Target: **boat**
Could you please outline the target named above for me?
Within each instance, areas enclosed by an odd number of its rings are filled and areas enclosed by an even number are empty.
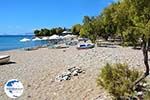
[[[87,49],[94,48],[96,46],[94,44],[90,43],[83,43],[85,44],[81,44],[77,46],[77,49]]]
[[[19,41],[21,42],[27,42],[31,40],[27,38],[26,38],[24,38]]]
[[[8,55],[4,55],[0,56],[0,64],[4,64],[9,62],[10,58],[10,56]]]

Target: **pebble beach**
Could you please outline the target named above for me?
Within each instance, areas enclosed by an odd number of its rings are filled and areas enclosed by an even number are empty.
[[[100,87],[97,87],[96,80],[101,68],[107,63],[123,63],[127,64],[131,67],[139,69],[140,71],[144,71],[143,55],[141,50],[135,50],[130,47],[123,47],[117,46],[116,48],[100,47],[96,47],[91,49],[83,50],[77,50],[75,46],[73,46],[68,48],[62,49],[53,49],[43,48],[36,50],[31,51],[15,50],[0,52],[0,56],[6,54],[11,56],[10,61],[13,62],[8,64],[2,65],[0,65],[0,83],[5,84],[8,80],[13,79],[17,79],[19,80],[23,83],[24,89],[23,95],[16,99],[18,100],[111,100],[109,95]],[[67,69],[72,67],[78,67],[84,70],[85,72],[80,74],[80,75],[73,77],[69,80],[64,81],[60,82],[55,81],[56,76],[63,72]],[[13,100],[8,97],[7,97],[4,91],[4,85],[0,86],[0,100]]]

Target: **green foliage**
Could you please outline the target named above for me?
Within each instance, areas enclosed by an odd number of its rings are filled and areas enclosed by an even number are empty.
[[[136,28],[132,27],[130,27],[126,29],[127,30],[123,32],[124,41],[124,45],[127,44],[129,44],[126,46],[132,46],[136,47],[136,46],[140,45],[139,40],[139,39],[141,36],[141,35]]]
[[[138,78],[139,78],[140,74],[137,70],[133,69],[135,70],[130,70],[128,66],[124,64],[113,64],[115,65],[106,64],[101,70],[101,71],[97,79],[97,84],[101,86],[105,89],[116,98],[116,99],[121,97],[122,96],[129,96],[133,94],[135,92],[130,88],[134,81]]]
[[[35,30],[34,33],[37,34],[41,31],[38,30]]]
[[[71,27],[73,28],[71,29],[72,33],[76,34],[74,35],[79,35],[80,31],[82,27],[80,24],[77,24]]]
[[[46,29],[46,28],[39,30],[35,30],[34,33],[36,36],[50,36],[56,34],[58,35],[64,31],[66,31],[66,28],[65,28],[57,27],[59,28]]]
[[[84,37],[90,38],[93,43],[97,38],[98,37],[102,37],[107,40],[109,36],[110,37],[113,38],[116,36],[117,36],[121,37],[123,45],[129,45],[136,46],[138,42],[138,39],[142,37],[144,34],[146,37],[146,39],[150,37],[150,1],[148,0],[118,0],[118,1],[111,4],[106,8],[103,11],[100,15],[91,17],[89,16],[84,16],[83,21],[83,25],[77,24],[73,26],[72,27],[71,31],[77,35],[81,35],[79,36]],[[37,30],[34,31],[35,35],[41,36],[42,35],[48,35],[58,34],[66,30],[65,28],[63,29],[59,27],[57,28],[53,28],[49,30],[45,29],[39,30],[41,31]]]
[[[46,29],[41,29],[41,34],[44,36],[49,36],[50,32],[50,30],[49,30],[45,28]]]
[[[83,26],[80,32],[80,36],[93,37],[95,38],[93,40],[97,38],[98,37],[102,37],[106,39],[107,41],[108,37],[110,37],[121,36],[122,42],[125,45],[130,44],[128,45],[136,46],[138,43],[138,39],[142,37],[143,35],[143,34],[149,38],[150,36],[150,1],[148,0],[120,0],[117,2],[113,3],[106,8],[104,10],[99,16],[95,17],[84,16],[83,22]]]
[[[146,92],[146,94],[144,96],[144,100],[149,100],[150,98],[150,91]]]
[[[91,18],[88,16],[84,16],[83,23],[86,24],[90,22],[91,22]]]
[[[63,28],[59,27],[57,28],[53,28],[56,30],[56,34],[59,34],[63,32],[64,31],[65,31]]]
[[[80,33],[79,33],[81,37],[89,38],[93,43],[95,43],[97,35],[97,34],[94,27],[95,27],[94,23],[93,23],[95,19],[96,18],[92,17],[91,18],[87,16],[85,16],[83,21],[84,23],[82,26],[81,30],[80,28]]]

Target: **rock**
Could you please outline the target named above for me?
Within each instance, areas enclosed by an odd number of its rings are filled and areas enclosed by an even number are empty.
[[[82,74],[85,74],[85,70],[82,70]]]
[[[77,68],[75,67],[71,67],[73,68],[69,68],[68,71],[72,72]]]
[[[70,80],[70,76],[67,75],[62,78],[64,80]]]
[[[146,87],[148,85],[145,83],[143,83],[143,87]]]
[[[66,52],[66,50],[63,50],[63,52]]]
[[[31,98],[30,94],[28,97],[29,98]]]
[[[81,73],[86,71],[81,70],[81,68],[73,67],[70,68],[68,68],[67,71],[62,74],[57,76],[56,79],[56,80],[60,82],[64,80],[70,80],[72,78],[70,77],[77,76]]]
[[[138,84],[136,85],[134,90],[138,92],[143,90],[143,88],[142,84]]]
[[[143,92],[141,91],[139,92],[137,92],[137,96],[142,96],[143,94]]]
[[[70,76],[71,74],[71,72],[69,71],[67,71],[63,73],[63,75],[67,75]]]
[[[62,82],[62,78],[59,76],[57,76],[55,80],[56,81],[60,82],[61,80]]]
[[[31,85],[26,86],[29,87],[31,87]]]
[[[142,86],[143,84],[144,83],[139,83],[139,86]]]
[[[72,72],[73,77],[74,76],[78,76],[78,70],[76,70]]]
[[[78,73],[82,73],[82,70],[79,68],[76,69]]]

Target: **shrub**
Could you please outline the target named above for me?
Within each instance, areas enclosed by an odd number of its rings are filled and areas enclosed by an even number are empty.
[[[97,79],[97,85],[100,85],[105,89],[116,99],[118,99],[122,97],[126,97],[126,96],[128,97],[133,95],[134,93],[134,91],[130,88],[133,83],[136,79],[140,77],[141,74],[136,70],[134,68],[133,70],[129,69],[129,67],[125,64],[113,64],[115,65],[106,64],[101,70],[101,71]]]
[[[150,91],[147,91],[144,97],[144,100],[150,100]]]

